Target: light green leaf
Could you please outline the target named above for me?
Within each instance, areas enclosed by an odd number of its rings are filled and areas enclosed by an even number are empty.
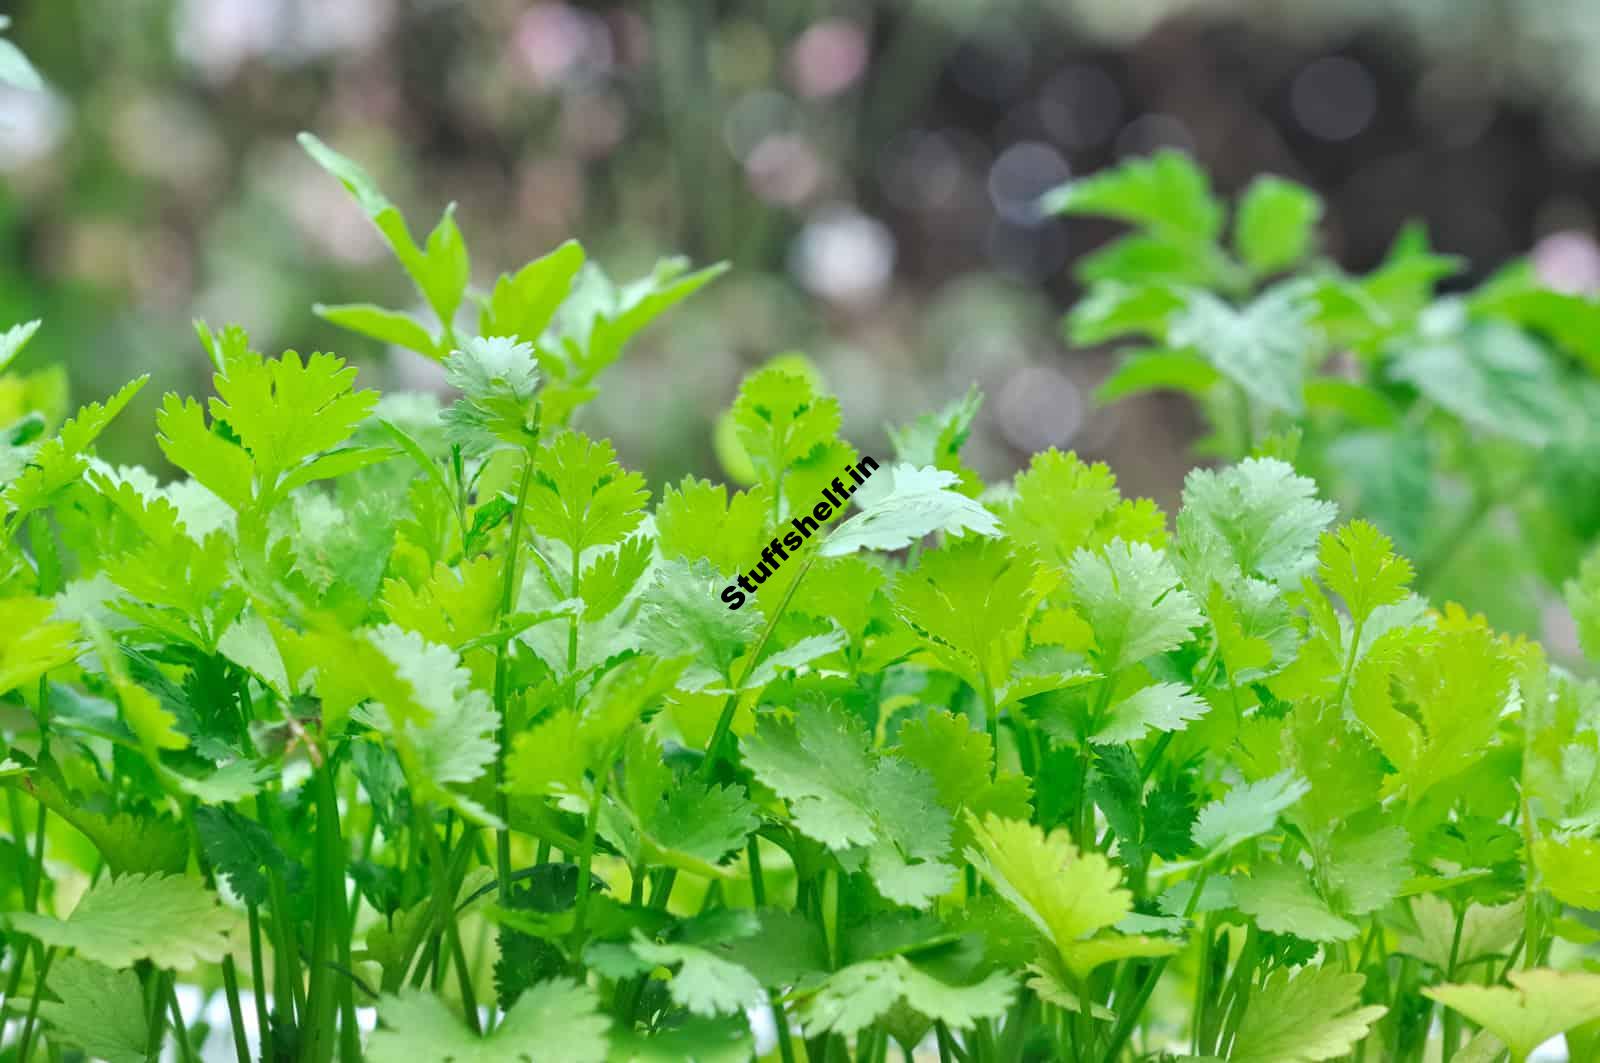
[[[534,984],[523,992],[492,1033],[482,1038],[465,1027],[438,996],[413,988],[382,999],[378,1007],[380,1026],[368,1043],[366,1057],[373,1063],[418,1063],[423,1060],[445,1063],[606,1063],[610,1019],[600,1011],[598,996],[592,988],[566,979],[555,979]]]
[[[953,473],[929,467],[898,465],[875,473],[851,498],[861,510],[835,527],[819,549],[823,557],[838,557],[860,550],[897,550],[936,532],[955,534],[970,531],[982,536],[995,536],[1000,532],[998,519],[979,503],[955,490],[960,479]]]
[[[1236,878],[1233,883],[1234,902],[1240,910],[1252,916],[1263,930],[1279,933],[1290,933],[1311,941],[1326,942],[1347,940],[1361,932],[1357,925],[1335,915],[1324,900],[1317,894],[1304,870],[1293,864],[1264,864],[1256,867],[1250,876]]]
[[[1157,654],[1172,650],[1190,640],[1192,632],[1204,620],[1192,596],[1180,586],[1179,575],[1166,555],[1143,543],[1128,543],[1117,539],[1098,551],[1083,549],[1074,555],[1069,566],[1071,602],[1089,624],[1096,641],[1092,657],[1101,673],[1110,674]]]
[[[1218,853],[1224,852],[1243,842],[1272,830],[1280,815],[1308,792],[1308,784],[1288,771],[1265,779],[1237,786],[1221,799],[1202,808],[1193,827],[1193,839],[1198,847]]]
[[[1217,580],[1227,585],[1233,572],[1295,587],[1312,568],[1319,536],[1336,515],[1336,506],[1318,498],[1316,482],[1296,474],[1289,464],[1272,458],[1250,458],[1222,470],[1195,469],[1185,478],[1184,505],[1178,516],[1178,546],[1186,576],[1194,582]]]
[[[539,442],[540,418],[536,395],[540,380],[537,361],[531,344],[506,339],[473,337],[445,359],[446,380],[464,394],[442,416],[453,438],[474,449],[486,449],[498,441],[531,451]]]
[[[1565,584],[1565,598],[1576,625],[1580,646],[1592,661],[1600,662],[1600,550],[1595,550],[1584,562],[1577,577]]]
[[[1005,1013],[1015,997],[1016,985],[1012,975],[999,970],[973,985],[953,985],[924,972],[901,955],[886,959],[853,964],[829,976],[801,1007],[801,1019],[808,1030],[833,1032],[847,1036],[861,1030],[901,1004],[926,1017],[939,1020],[952,1029],[970,1029],[981,1019],[996,1019]]]
[[[1423,994],[1460,1013],[1494,1033],[1509,1047],[1514,1063],[1521,1063],[1543,1042],[1575,1027],[1600,1019],[1600,974],[1537,969],[1512,970],[1506,975],[1513,987],[1453,984],[1423,987]]]
[[[14,929],[56,947],[74,949],[80,956],[112,968],[124,968],[146,958],[158,967],[189,970],[199,963],[218,963],[231,947],[229,936],[239,925],[234,913],[220,906],[215,895],[198,880],[179,875],[130,874],[101,880],[87,892],[67,919],[20,912],[8,913],[6,917]]]
[[[763,987],[748,970],[695,945],[657,943],[646,940],[636,931],[636,938],[629,946],[636,955],[649,964],[677,968],[667,986],[673,1001],[694,1014],[707,1017],[723,1014],[737,1014],[765,999]]]
[[[1564,839],[1540,838],[1534,843],[1534,856],[1544,888],[1563,903],[1590,910],[1600,910],[1600,842],[1593,838],[1572,837]]]
[[[317,303],[312,307],[315,314],[332,324],[370,337],[383,343],[401,347],[432,357],[438,357],[435,339],[425,327],[407,314],[368,303],[357,304],[329,305]]]
[[[648,494],[642,475],[621,468],[608,441],[593,441],[579,432],[565,431],[538,451],[534,481],[528,497],[527,518],[533,530],[567,545],[575,558],[589,548],[621,542],[640,526]]]
[[[7,633],[0,641],[0,694],[30,686],[51,670],[69,663],[77,657],[78,624],[52,620],[57,607],[52,600],[28,596],[0,598],[0,630]]]
[[[1102,744],[1135,742],[1152,730],[1167,732],[1182,730],[1192,721],[1205,714],[1210,706],[1185,685],[1178,683],[1158,683],[1142,688],[1110,706],[1108,715],[1091,737],[1091,741]]]
[[[1299,415],[1304,409],[1303,387],[1310,357],[1319,347],[1319,338],[1309,324],[1311,309],[1295,285],[1283,284],[1269,290],[1242,308],[1236,309],[1208,291],[1190,291],[1185,308],[1173,317],[1168,332],[1168,346],[1194,349],[1247,394],[1269,408]]]
[[[1261,990],[1249,999],[1228,1063],[1310,1063],[1342,1057],[1366,1036],[1373,1024],[1388,1012],[1384,1006],[1360,1006],[1364,975],[1343,973],[1328,967],[1304,968],[1294,973],[1281,969],[1270,976]]]
[[[532,343],[539,341],[568,293],[586,258],[583,248],[575,241],[569,240],[547,254],[530,262],[513,275],[502,274],[483,303],[479,331],[485,337],[504,336]]]
[[[144,993],[133,970],[118,971],[71,955],[58,959],[49,970],[48,986],[60,1000],[40,1002],[38,1014],[53,1027],[52,1039],[76,1046],[104,1063],[144,1063],[147,1058],[148,1028],[142,1002]]]
[[[0,334],[0,370],[6,369],[33,337],[42,323],[41,320],[37,319],[15,325]]]
[[[1171,150],[1162,150],[1147,158],[1133,159],[1114,169],[1070,182],[1049,193],[1042,202],[1045,210],[1059,213],[1094,214],[1112,217],[1192,240],[1209,241],[1217,237],[1223,222],[1222,206],[1211,193],[1207,177],[1186,154]]]
[[[1322,204],[1314,192],[1303,186],[1272,175],[1262,175],[1252,181],[1240,201],[1235,219],[1234,244],[1242,260],[1258,274],[1268,274],[1296,265],[1310,249],[1315,237],[1315,227],[1322,213]]]

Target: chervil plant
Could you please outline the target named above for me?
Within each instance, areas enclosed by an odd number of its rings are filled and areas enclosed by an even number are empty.
[[[1080,260],[1075,270],[1086,291],[1067,317],[1067,333],[1076,344],[1133,343],[1099,393],[1108,402],[1159,389],[1193,396],[1211,428],[1202,450],[1236,460],[1263,446],[1281,454],[1290,435],[1300,443],[1295,463],[1340,500],[1378,523],[1416,562],[1422,588],[1467,601],[1520,630],[1538,630],[1540,586],[1561,586],[1600,534],[1600,430],[1600,302],[1540,287],[1527,263],[1510,264],[1471,291],[1441,297],[1434,286],[1465,268],[1461,259],[1431,251],[1420,226],[1402,232],[1382,264],[1366,275],[1349,275],[1316,253],[1321,203],[1311,190],[1278,177],[1262,176],[1245,188],[1230,218],[1202,173],[1182,154],[1166,152],[1067,184],[1050,195],[1047,206],[1072,215],[1103,215],[1133,224],[1134,230]]]
[[[1371,523],[1339,523],[1314,483],[1272,456],[1191,474],[1174,522],[1149,502],[1122,498],[1108,469],[1048,450],[1009,483],[985,487],[959,458],[979,397],[892,431],[898,454],[737,612],[719,592],[858,453],[841,438],[838,405],[806,376],[772,365],[745,380],[728,421],[759,483],[739,492],[690,477],[658,494],[571,423],[629,337],[715,274],[671,264],[618,289],[570,244],[472,293],[464,242],[448,214],[421,246],[360,169],[314,141],[307,145],[365,206],[437,317],[431,324],[380,308],[326,308],[326,316],[441,359],[454,397],[376,396],[333,354],[262,356],[239,328],[200,332],[216,371],[207,402],[167,395],[154,426],[179,480],[104,463],[92,445],[142,380],[47,432],[48,416],[18,412],[0,450],[0,699],[7,836],[0,859],[6,1049],[11,1058],[197,1059],[205,1040],[264,1061],[882,1060],[894,1051],[947,1061],[1201,1059],[1253,1062],[1524,1058],[1562,1033],[1575,1060],[1600,1051],[1600,974],[1586,969],[1600,897],[1600,690],[1453,605],[1436,610],[1413,591],[1413,569]],[[1600,562],[1591,562],[1568,591],[1587,653],[1600,659]],[[185,1020],[180,987],[222,1001],[225,1030]]]

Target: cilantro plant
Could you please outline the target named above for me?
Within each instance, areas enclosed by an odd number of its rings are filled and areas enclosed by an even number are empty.
[[[1,978],[8,1059],[196,1060],[206,1044],[262,1061],[884,1060],[893,1052],[952,1061],[1202,1059],[1260,1062],[1525,1058],[1560,1034],[1577,1060],[1600,1051],[1600,974],[1591,969],[1600,899],[1600,690],[1462,609],[1419,596],[1412,567],[1372,523],[1339,519],[1314,482],[1271,455],[1190,474],[1177,515],[1121,495],[1109,469],[1051,449],[1008,483],[985,486],[960,459],[979,395],[891,431],[898,452],[743,609],[728,610],[719,592],[853,458],[833,396],[779,363],[746,378],[726,423],[759,482],[739,492],[692,477],[652,492],[573,422],[630,336],[716,275],[671,262],[618,287],[568,244],[476,292],[450,212],[422,243],[354,163],[307,140],[387,237],[433,319],[372,307],[325,307],[327,317],[441,360],[453,399],[375,394],[334,354],[262,356],[241,329],[199,330],[215,369],[211,397],[163,399],[154,429],[178,479],[105,463],[93,443],[143,380],[57,424],[19,377],[0,382],[17,404],[0,448],[0,773],[7,833],[0,846]],[[1590,561],[1567,590],[1586,652],[1600,662],[1600,561]],[[184,1014],[180,986],[220,1001],[229,1022],[215,1031]],[[28,325],[2,340],[8,359],[32,333]]]
[[[1236,460],[1257,451],[1289,457],[1338,499],[1376,522],[1415,561],[1424,590],[1465,601],[1518,630],[1538,630],[1540,587],[1560,587],[1600,535],[1600,469],[1593,460],[1600,432],[1600,301],[1544,288],[1524,261],[1510,264],[1471,290],[1441,296],[1435,286],[1464,271],[1464,261],[1431,250],[1421,227],[1406,228],[1377,269],[1351,276],[1318,253],[1317,226],[1323,207],[1313,191],[1273,175],[1251,181],[1230,212],[1186,155],[1168,151],[1069,183],[1049,195],[1046,206],[1062,213],[1116,218],[1134,229],[1079,260],[1075,270],[1085,292],[1066,318],[1067,334],[1077,344],[1123,343],[1122,361],[1099,391],[1106,402],[1158,390],[1191,395],[1211,430],[1199,445],[1206,454]]]

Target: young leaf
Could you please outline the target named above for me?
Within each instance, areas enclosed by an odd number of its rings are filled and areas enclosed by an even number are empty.
[[[0,630],[7,631],[7,636],[0,644],[0,694],[31,685],[51,670],[69,663],[77,656],[76,639],[79,628],[74,623],[52,620],[57,607],[51,600],[32,597],[8,597],[0,600]]]
[[[1314,192],[1304,186],[1270,175],[1263,175],[1252,181],[1240,201],[1235,221],[1234,244],[1242,260],[1258,274],[1268,274],[1296,265],[1310,249],[1315,236],[1315,227],[1322,213],[1322,204]]]
[[[1351,521],[1334,533],[1323,535],[1318,551],[1318,574],[1323,583],[1340,595],[1356,624],[1364,623],[1376,608],[1398,602],[1405,598],[1413,572],[1409,562],[1394,555],[1390,541],[1369,522]]]
[[[648,495],[641,475],[621,468],[608,441],[592,441],[577,431],[566,431],[539,450],[527,510],[528,523],[535,531],[569,546],[574,562],[586,548],[619,543],[639,527]]]
[[[453,438],[475,450],[484,450],[499,442],[530,451],[538,445],[540,422],[536,393],[541,379],[532,345],[503,338],[473,338],[445,359],[446,380],[464,394],[444,413],[443,420]]]
[[[1095,214],[1117,218],[1190,240],[1209,241],[1218,235],[1223,221],[1222,207],[1213,196],[1204,173],[1184,153],[1164,149],[1147,158],[1128,161],[1116,169],[1073,181],[1052,191],[1044,199],[1043,208],[1056,213]]]
[[[967,813],[975,845],[966,849],[966,857],[995,890],[1053,943],[1063,960],[1071,967],[1081,940],[1118,922],[1131,910],[1131,895],[1122,885],[1122,874],[1099,853],[1080,853],[1064,829],[1046,835],[1040,828],[1024,821],[988,816],[981,821]]]
[[[1347,940],[1361,932],[1357,925],[1335,915],[1326,902],[1317,894],[1304,870],[1294,865],[1266,864],[1257,867],[1248,877],[1236,877],[1233,882],[1234,901],[1240,910],[1253,916],[1261,929],[1276,933],[1290,933],[1311,941],[1326,942]]]
[[[1600,662],[1600,550],[1596,550],[1584,561],[1577,578],[1565,584],[1565,598],[1576,625],[1580,645],[1591,660]]]
[[[1189,688],[1180,683],[1158,683],[1145,687],[1112,704],[1106,717],[1091,737],[1091,741],[1103,744],[1121,743],[1137,741],[1151,730],[1168,732],[1181,730],[1208,710],[1209,705]]]
[[[774,367],[761,370],[745,379],[731,411],[740,441],[762,481],[780,481],[785,471],[835,436],[840,426],[840,415],[837,400],[829,396],[816,394],[805,376]]]
[[[1300,476],[1285,462],[1268,458],[1250,458],[1220,471],[1194,470],[1186,477],[1178,527],[1179,551],[1189,578],[1224,581],[1234,572],[1294,587],[1313,565],[1319,536],[1336,515],[1335,505],[1317,498],[1316,482]]]

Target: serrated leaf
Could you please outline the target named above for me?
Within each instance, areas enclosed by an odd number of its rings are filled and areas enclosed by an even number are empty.
[[[536,531],[570,547],[574,558],[590,547],[608,545],[622,541],[639,527],[648,493],[639,473],[624,470],[617,462],[609,442],[592,440],[580,433],[567,430],[539,450],[527,508],[528,524]]]
[[[1063,829],[1047,834],[1035,825],[989,815],[980,822],[968,812],[974,843],[965,856],[998,893],[1053,943],[1062,960],[1070,966],[1081,940],[1120,921],[1131,909],[1131,895],[1122,885],[1122,875],[1101,853],[1081,853]]]
[[[1534,843],[1534,857],[1544,888],[1563,903],[1586,909],[1600,910],[1600,849],[1600,842],[1592,838],[1572,837],[1563,839],[1541,838]]]
[[[0,694],[32,685],[51,670],[69,663],[77,656],[76,640],[79,627],[74,623],[52,620],[57,605],[51,600],[27,596],[0,599],[0,629],[7,633],[0,641]]]
[[[1272,458],[1250,458],[1223,470],[1194,470],[1186,477],[1178,527],[1179,552],[1188,578],[1226,581],[1233,572],[1293,586],[1312,569],[1319,537],[1337,513],[1335,505],[1317,498],[1316,482],[1296,474],[1289,464]]]
[[[1533,1050],[1548,1039],[1580,1025],[1600,1019],[1600,974],[1537,969],[1512,970],[1505,975],[1513,987],[1452,984],[1422,987],[1422,993],[1488,1029],[1507,1045],[1515,1062],[1526,1060]]]
[[[144,993],[133,970],[120,971],[70,955],[57,960],[51,967],[47,985],[59,1000],[40,1002],[37,1014],[52,1027],[52,1039],[76,1046],[104,1063],[143,1063],[147,1058],[148,1028],[142,1002]]]
[[[1577,577],[1565,584],[1565,599],[1570,610],[1577,629],[1580,645],[1587,656],[1593,661],[1600,661],[1600,551],[1596,551],[1585,560]]]
[[[838,557],[860,550],[897,550],[935,533],[958,534],[969,531],[981,536],[999,535],[999,520],[980,503],[958,492],[959,476],[936,468],[897,465],[878,471],[850,497],[861,510],[834,527],[818,551],[825,557]]]
[[[1016,985],[1012,974],[997,971],[973,985],[952,985],[922,971],[902,955],[886,959],[853,964],[829,976],[801,1007],[801,1018],[807,1029],[850,1035],[870,1025],[900,1003],[929,1018],[939,1020],[952,1029],[969,1029],[982,1019],[993,1019],[1003,1015],[1015,997]]]
[[[37,938],[50,946],[73,949],[81,956],[111,968],[122,968],[146,958],[159,967],[189,970],[199,962],[218,963],[230,948],[229,935],[238,927],[235,915],[218,904],[216,896],[197,880],[179,875],[128,874],[114,879],[104,879],[89,890],[66,920],[18,911],[5,915],[14,929]]]
[[[1168,331],[1168,343],[1172,348],[1194,350],[1251,397],[1271,409],[1298,415],[1304,411],[1304,387],[1309,357],[1319,346],[1319,338],[1309,324],[1311,310],[1297,286],[1287,284],[1271,289],[1239,310],[1206,291],[1190,291],[1184,309],[1173,316]]]
[[[636,940],[629,946],[634,953],[649,964],[677,968],[667,986],[672,999],[693,1014],[708,1017],[724,1014],[736,1014],[761,1002],[765,996],[762,986],[748,970],[703,948],[691,945],[657,943],[646,940],[636,932]]]
[[[1106,717],[1091,737],[1091,741],[1104,744],[1134,742],[1152,730],[1167,732],[1182,730],[1192,721],[1205,714],[1210,706],[1185,685],[1177,683],[1158,683],[1143,688],[1111,705]]]
[[[1075,609],[1088,621],[1096,642],[1091,656],[1100,672],[1109,674],[1186,643],[1203,618],[1192,596],[1180,584],[1179,576],[1168,557],[1143,543],[1127,543],[1117,538],[1098,551],[1079,550],[1069,564],[1070,586],[1069,595]]]
[[[1261,929],[1277,933],[1290,933],[1311,941],[1326,942],[1347,940],[1361,932],[1357,925],[1337,916],[1314,889],[1306,872],[1297,865],[1265,864],[1255,868],[1250,876],[1235,878],[1233,888],[1236,907],[1254,917]]]
[[[85,454],[98,437],[149,380],[146,374],[128,383],[102,403],[91,403],[79,409],[74,416],[63,424],[56,435],[42,444],[31,454],[22,473],[0,492],[0,505],[12,511],[10,520],[15,523],[28,514],[53,504],[58,492],[79,480],[88,466]]]
[[[1287,771],[1265,779],[1237,786],[1221,799],[1213,802],[1201,810],[1193,828],[1193,838],[1198,847],[1220,853],[1273,829],[1280,815],[1306,794],[1309,788],[1305,781]]]
[[[444,412],[443,419],[453,439],[474,450],[487,449],[498,442],[531,451],[539,442],[540,422],[537,394],[541,379],[532,345],[507,338],[473,337],[445,358],[446,381],[462,392],[462,397]]]
[[[374,1063],[414,1063],[424,1059],[441,1063],[604,1063],[608,1056],[610,1019],[599,1011],[599,1000],[593,988],[564,979],[554,979],[533,985],[523,992],[491,1034],[480,1038],[459,1021],[439,997],[414,988],[381,999],[378,1006],[380,1026],[368,1043],[366,1057]]]
[[[1368,522],[1358,520],[1346,524],[1337,531],[1323,536],[1318,551],[1318,574],[1323,583],[1341,596],[1356,623],[1364,623],[1376,608],[1396,603],[1406,598],[1413,571],[1410,563],[1394,554],[1389,539]]]
[[[1346,1055],[1389,1010],[1382,1006],[1359,1006],[1365,979],[1361,974],[1346,974],[1327,967],[1305,968],[1293,973],[1281,969],[1270,976],[1261,990],[1250,998],[1229,1058],[1230,1063],[1313,1063]]]

